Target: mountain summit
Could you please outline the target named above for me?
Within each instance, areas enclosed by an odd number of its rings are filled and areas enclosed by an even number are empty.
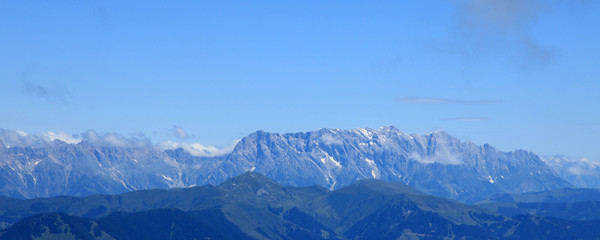
[[[424,135],[411,135],[401,132],[392,125],[375,130],[366,128],[350,130],[324,129],[303,133],[278,134],[259,131],[242,139],[231,154],[227,156],[227,162],[241,170],[252,170],[263,173],[285,185],[307,186],[315,183],[331,189],[350,184],[362,179],[374,178],[389,181],[399,181],[431,194],[469,201],[503,192],[530,192],[571,186],[559,177],[535,154],[522,150],[511,152],[501,152],[488,145],[478,146],[470,142],[463,142],[442,131]]]
[[[148,144],[110,145],[84,141],[70,144],[60,141],[54,141],[43,145],[27,146],[0,146],[0,195],[25,198],[71,195],[79,196],[100,193],[117,193],[142,189],[196,186],[206,184],[220,184],[230,177],[253,171],[262,174],[284,185],[297,186],[320,185],[329,189],[337,189],[364,179],[378,179],[386,181],[401,182],[427,193],[469,202],[477,201],[496,194],[540,191],[572,186],[562,179],[543,161],[535,154],[522,150],[511,152],[502,152],[486,144],[481,146],[455,138],[442,131],[424,135],[406,134],[391,125],[377,129],[361,128],[350,130],[324,128],[309,132],[279,134],[260,131],[250,134],[239,141],[231,153],[221,156],[196,156],[186,153],[184,149],[161,150]]]

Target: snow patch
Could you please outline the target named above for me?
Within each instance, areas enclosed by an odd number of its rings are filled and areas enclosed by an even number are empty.
[[[165,175],[162,175],[163,178],[168,181],[173,182],[173,179]]]
[[[372,139],[373,137],[373,133],[370,131],[364,128],[358,128],[357,130],[363,135],[369,139]]]
[[[331,173],[329,173],[327,177],[327,181],[330,182],[330,180],[333,181],[333,182],[329,188],[330,192],[332,189],[333,191],[335,187],[337,183],[337,182],[336,178],[331,175]]]
[[[325,154],[325,158],[321,158],[319,159],[324,165],[328,165],[328,162],[333,164],[335,167],[340,168],[342,167],[341,163],[337,161],[331,156],[328,153],[324,152]]]
[[[339,168],[343,167],[342,166],[340,163],[341,162],[336,161],[333,157],[329,156],[328,155],[328,160],[332,162]]]
[[[123,180],[119,180],[124,187],[129,190],[132,191],[132,189],[128,187],[124,181]]]
[[[377,166],[373,160],[366,158],[363,160],[367,163],[371,169],[371,173],[372,177],[377,179],[380,178],[380,172]]]
[[[379,173],[376,173],[375,170],[371,170],[371,174],[373,177],[374,178],[378,178],[379,177]]]

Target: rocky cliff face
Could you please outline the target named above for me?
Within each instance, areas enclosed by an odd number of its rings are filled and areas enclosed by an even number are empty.
[[[237,171],[252,170],[259,172],[284,184],[293,185],[303,185],[318,184],[331,189],[353,183],[361,179],[373,178],[391,181],[399,181],[429,193],[464,200],[476,199],[483,195],[491,195],[503,192],[521,192],[538,191],[569,186],[569,184],[561,179],[535,154],[521,150],[513,152],[501,152],[488,145],[478,146],[469,142],[462,142],[444,132],[437,132],[426,135],[408,135],[393,127],[384,127],[377,130],[369,129],[342,130],[336,129],[322,129],[308,133],[280,134],[257,132],[241,140],[232,153],[227,158],[227,163],[238,167]]]
[[[466,201],[475,201],[502,192],[517,193],[552,189],[570,186],[536,155],[527,151],[501,152],[488,145],[479,146],[469,142],[462,142],[444,132],[437,132],[425,135],[411,135],[400,132],[396,127],[383,127],[379,129],[356,129],[352,130],[322,129],[310,132],[281,134],[258,131],[242,139],[230,154],[214,157],[196,157],[181,149],[162,151],[151,145],[111,146],[107,145],[98,146],[85,141],[73,145],[57,140],[38,146],[0,146],[0,195],[27,198],[61,195],[86,195],[98,193],[116,193],[142,189],[180,187],[208,184],[219,184],[229,177],[248,171],[256,171],[285,185],[302,186],[318,184],[330,189],[334,189],[354,183],[361,179],[370,178],[402,182],[428,193]]]
[[[0,147],[0,195],[23,198],[47,197],[61,195],[83,196],[94,194],[119,193],[144,189],[193,186],[199,183],[223,181],[223,179],[213,180],[200,171],[208,171],[213,170],[215,166],[214,162],[221,158],[202,158],[192,156],[181,149],[162,151],[150,146],[130,147],[98,146],[85,142],[69,144],[56,140],[45,145],[33,147],[13,146],[9,147],[5,146]]]

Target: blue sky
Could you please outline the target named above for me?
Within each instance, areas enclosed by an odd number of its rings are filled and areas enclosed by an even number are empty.
[[[293,132],[308,131],[324,127],[345,129],[393,125],[407,133],[426,133],[442,129],[457,137],[480,144],[488,143],[502,150],[526,149],[543,154],[562,154],[600,160],[600,45],[600,5],[599,1],[477,0],[419,1],[251,1],[237,2],[215,1],[99,1],[5,2],[0,4],[0,89],[0,128],[30,132],[52,131],[79,134],[91,129],[101,132],[114,132],[126,136],[144,134],[155,142],[177,138],[173,126],[179,126],[188,136],[183,141],[225,146],[254,131]]]

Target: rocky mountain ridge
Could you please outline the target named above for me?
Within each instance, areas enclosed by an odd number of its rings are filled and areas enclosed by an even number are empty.
[[[442,131],[424,135],[406,134],[391,126],[375,129],[321,129],[309,132],[280,134],[258,131],[241,139],[230,153],[219,156],[195,156],[183,149],[163,150],[148,144],[126,144],[118,145],[85,141],[69,143],[58,140],[35,146],[0,146],[0,195],[23,198],[47,197],[61,195],[82,196],[99,193],[118,193],[143,189],[197,186],[207,184],[218,184],[230,177],[249,171],[256,171],[285,185],[300,186],[320,185],[328,189],[336,189],[364,179],[372,178],[405,183],[424,192],[468,202],[474,202],[496,194],[540,191],[573,186],[558,175],[549,164],[535,154],[522,150],[507,152],[499,151],[487,144],[479,146],[470,142],[463,142]]]

